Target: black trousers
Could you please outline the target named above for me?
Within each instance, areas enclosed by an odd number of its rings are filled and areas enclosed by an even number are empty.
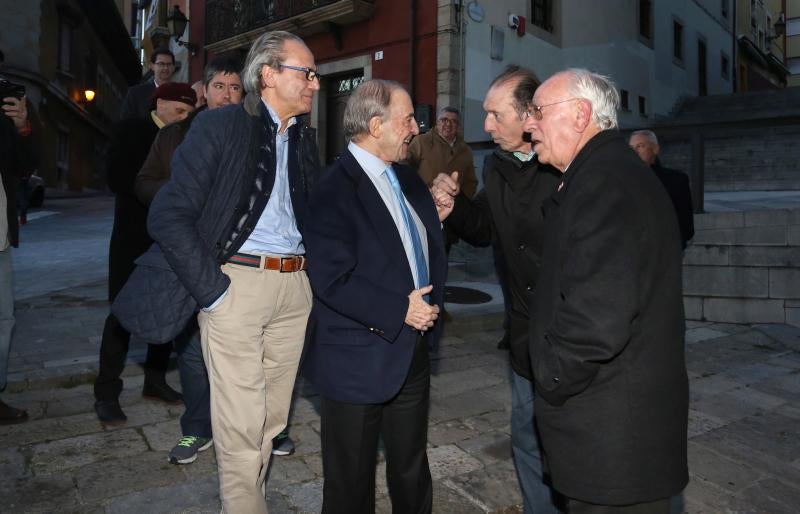
[[[94,386],[95,399],[103,401],[113,401],[118,399],[123,387],[123,383],[120,377],[124,367],[128,352],[130,335],[119,323],[114,314],[109,314],[105,322],[101,343],[98,374]],[[152,377],[163,378],[168,368],[170,355],[172,348],[172,343],[158,345],[148,344],[148,348],[145,366],[146,379]]]
[[[650,502],[620,506],[612,506],[591,504],[572,499],[567,499],[567,514],[669,514],[670,510],[670,499],[667,498]]]
[[[321,409],[321,433],[324,481],[322,514],[373,514],[375,510],[375,479],[378,442],[382,436],[385,451],[387,482],[391,498],[393,514],[426,514],[432,512],[432,483],[426,451],[430,384],[430,369],[427,340],[422,336],[417,342],[410,370],[405,383],[398,394],[390,401],[378,405],[349,404],[322,398]]]

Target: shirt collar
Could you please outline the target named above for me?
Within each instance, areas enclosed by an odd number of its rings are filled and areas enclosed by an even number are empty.
[[[353,156],[365,172],[370,176],[374,178],[380,177],[385,169],[390,166],[386,164],[383,160],[374,155],[353,142],[348,143],[348,150]]]
[[[160,130],[162,128],[166,125],[165,124],[156,114],[156,111],[154,110],[152,111],[151,112],[151,116],[152,120]]]
[[[529,153],[517,152],[518,151],[513,152],[513,154],[519,161],[523,162],[527,162],[531,160],[536,156],[535,151],[531,150]]]
[[[278,128],[279,130],[281,126],[281,121],[277,114],[275,110],[273,110],[269,104],[262,97],[262,101],[266,107],[271,118]],[[288,120],[286,131],[297,122],[297,117],[293,117]]]

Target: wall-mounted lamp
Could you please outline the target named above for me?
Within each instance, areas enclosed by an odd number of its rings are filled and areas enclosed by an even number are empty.
[[[767,44],[774,40],[779,38],[785,34],[786,25],[784,13],[781,13],[777,21],[773,25],[774,35],[768,35],[765,37]]]
[[[90,103],[94,100],[96,93],[95,91],[90,89],[86,89],[83,93],[84,99],[85,99],[85,103]]]
[[[180,46],[185,46],[193,57],[194,57],[199,49],[198,45],[180,39],[186,29],[189,19],[183,14],[178,5],[175,5],[171,13],[167,19],[168,28],[171,34],[175,39],[177,44]]]

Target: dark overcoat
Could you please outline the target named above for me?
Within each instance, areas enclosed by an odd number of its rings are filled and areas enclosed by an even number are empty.
[[[114,221],[109,248],[109,301],[113,301],[133,271],[134,261],[148,249],[152,243],[146,228],[147,216],[147,208],[137,200],[134,194],[134,183],[159,129],[153,119],[124,119],[116,125],[107,154],[107,181],[110,189],[115,195]]]
[[[545,204],[545,234],[542,265],[534,305],[530,351],[536,391],[535,412],[546,461],[555,489],[568,497],[591,503],[610,505],[630,504],[665,498],[680,492],[688,481],[687,448],[688,384],[684,353],[684,319],[681,276],[681,249],[677,223],[670,200],[660,183],[616,132],[610,129],[594,136],[574,159],[563,177],[563,185]]]
[[[407,378],[419,334],[404,322],[409,304],[408,296],[415,287],[413,277],[397,227],[373,183],[349,151],[345,151],[337,161],[324,171],[309,200],[304,237],[309,263],[308,273],[314,296],[311,318],[314,328],[305,358],[304,373],[314,384],[321,395],[334,401],[359,404],[374,404],[386,402],[396,395]],[[447,266],[443,234],[430,191],[412,168],[396,164],[393,168],[406,198],[424,224],[427,234],[430,283],[434,286],[429,298],[432,304],[442,306]],[[437,321],[429,332],[428,343],[434,346],[441,334],[442,322]]]

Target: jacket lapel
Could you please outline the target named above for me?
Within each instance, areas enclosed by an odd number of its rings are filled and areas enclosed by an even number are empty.
[[[378,239],[381,243],[390,259],[394,261],[398,269],[406,269],[409,284],[413,290],[413,275],[396,225],[381,196],[370,179],[349,151],[341,153],[340,161],[345,170],[355,182],[359,200],[362,204],[369,220],[375,230]]]

